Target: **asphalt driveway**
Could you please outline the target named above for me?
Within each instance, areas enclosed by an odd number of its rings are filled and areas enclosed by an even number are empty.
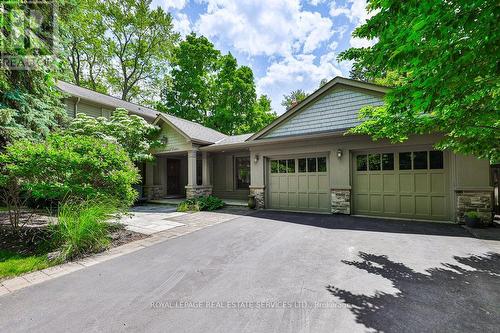
[[[133,253],[0,297],[0,332],[9,332],[236,332],[359,332],[374,331],[397,332],[431,331],[444,332],[494,332],[500,327],[498,308],[500,301],[500,242],[474,239],[460,226],[336,216],[267,212],[246,216],[155,245]]]

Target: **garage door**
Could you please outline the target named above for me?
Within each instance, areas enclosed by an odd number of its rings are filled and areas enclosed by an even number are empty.
[[[314,156],[312,157],[305,157],[270,160],[268,173],[269,185],[269,208],[278,209],[300,211],[320,211],[329,212],[331,209],[327,156]]]
[[[406,151],[408,152],[386,153],[381,152],[373,153],[358,153],[354,155],[353,168],[353,209],[356,214],[431,220],[449,220],[449,203],[447,173],[447,163],[441,151]]]

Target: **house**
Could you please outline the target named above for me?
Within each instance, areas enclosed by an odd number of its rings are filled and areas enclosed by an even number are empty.
[[[68,94],[66,101],[69,116],[82,112],[95,116],[108,116],[118,107],[126,109],[161,127],[166,141],[165,146],[155,151],[156,163],[146,163],[142,168],[144,195],[149,198],[160,198],[170,196],[185,196],[190,197],[213,194],[224,199],[246,199],[250,193],[255,196],[258,208],[297,211],[348,214],[420,220],[447,221],[461,221],[465,212],[469,210],[480,211],[484,219],[491,219],[492,203],[489,162],[472,157],[434,150],[432,145],[441,138],[439,134],[415,135],[401,145],[382,140],[374,142],[366,135],[345,135],[346,130],[359,124],[358,112],[365,105],[381,105],[388,88],[344,78],[337,77],[294,106],[269,125],[257,133],[245,135],[228,136],[198,124],[64,82],[58,82],[59,89]]]

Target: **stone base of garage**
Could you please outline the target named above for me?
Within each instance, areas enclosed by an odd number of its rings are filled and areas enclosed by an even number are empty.
[[[478,213],[481,219],[484,224],[490,224],[493,218],[492,209],[492,205],[493,201],[492,196],[493,195],[492,191],[461,190],[456,192],[457,203],[456,214],[457,222],[461,223],[465,223],[465,213],[470,211],[474,211]]]
[[[265,207],[265,187],[257,186],[250,186],[250,195],[255,197],[256,206],[255,209],[264,209]]]
[[[212,186],[186,186],[186,198],[188,199],[206,196],[208,196],[212,194]]]
[[[331,189],[331,208],[333,214],[338,214],[351,215],[351,189]]]

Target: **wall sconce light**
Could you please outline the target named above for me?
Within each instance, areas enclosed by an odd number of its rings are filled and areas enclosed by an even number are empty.
[[[259,154],[256,154],[254,158],[254,163],[258,163],[258,162],[260,158]]]
[[[337,152],[337,156],[339,159],[342,158],[343,153],[342,149],[338,149]]]

